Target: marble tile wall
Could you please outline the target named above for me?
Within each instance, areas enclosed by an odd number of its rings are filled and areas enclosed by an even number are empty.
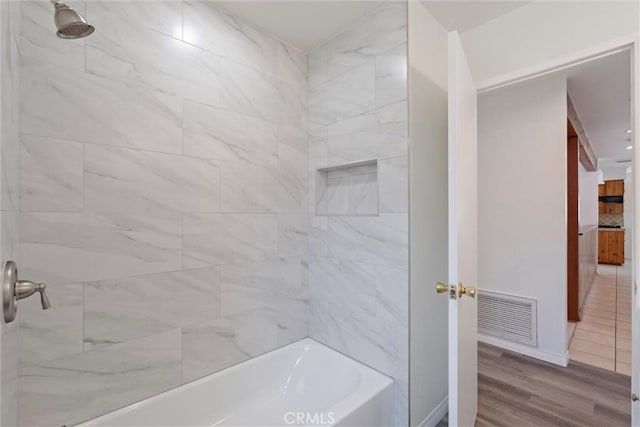
[[[70,2],[98,29],[89,39],[60,41],[55,35],[49,1],[24,1],[15,23],[21,24],[20,144],[2,143],[3,172],[20,170],[20,273],[22,277],[47,283],[53,308],[42,312],[36,298],[20,301],[19,323],[19,421],[21,425],[55,426],[70,425],[158,393],[308,336],[307,281],[309,216],[308,212],[306,102],[306,55],[217,10],[211,2]],[[4,191],[18,181],[2,177],[2,222],[18,219],[4,211],[16,211],[17,192]],[[4,15],[9,2],[1,2],[3,43],[8,43]],[[21,158],[5,169],[5,149]],[[12,360],[2,355],[3,364]]]
[[[328,210],[328,215],[317,215],[312,218],[309,233],[309,280],[310,336],[394,378],[396,387],[393,425],[404,426],[408,424],[408,210],[408,133],[406,72],[407,54],[407,11],[405,2],[389,2],[382,5],[341,34],[318,48],[308,56],[309,150],[309,172],[310,212],[316,212],[317,195],[334,199],[337,208]],[[357,209],[349,211],[348,182],[346,192],[342,176],[334,176],[335,182],[319,179],[319,169],[377,158],[377,209],[374,214],[358,215]]]
[[[20,149],[19,116],[20,62],[18,47],[20,34],[20,2],[0,2],[0,72],[0,246],[0,260],[12,259],[18,261],[18,220],[19,198],[18,186],[19,178],[19,155]],[[16,426],[18,421],[17,407],[18,391],[18,327],[16,323],[4,324],[0,323],[0,426]]]

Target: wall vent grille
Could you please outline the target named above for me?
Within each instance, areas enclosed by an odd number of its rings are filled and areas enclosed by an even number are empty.
[[[478,333],[492,336],[533,347],[537,347],[537,300],[530,298],[520,297],[502,293],[483,290],[478,290]]]

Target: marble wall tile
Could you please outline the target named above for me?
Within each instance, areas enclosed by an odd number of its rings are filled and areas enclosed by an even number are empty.
[[[374,111],[353,117],[329,126],[328,133],[329,162],[333,164],[344,162],[364,160],[374,158],[382,159],[393,157],[406,156],[408,152],[408,133],[407,106],[406,102],[400,102]]]
[[[2,38],[3,42],[2,49],[3,54],[0,79],[2,90],[0,135],[2,143],[0,147],[1,173],[0,188],[1,206],[3,211],[12,212],[18,211],[19,205],[19,162],[20,144],[19,125],[20,121],[19,108],[19,99],[21,75],[18,46],[19,40],[20,8],[19,4],[13,2],[6,6],[5,14],[6,19],[2,24]]]
[[[31,280],[45,282],[50,285],[75,283],[166,271],[175,271],[182,267],[181,228],[181,219],[179,214],[153,214],[135,215],[114,213],[25,213],[20,216],[20,258],[22,275]]]
[[[219,205],[218,195],[219,187],[219,171],[215,162],[209,160],[168,154],[93,145],[87,144],[84,151],[84,207],[87,211],[154,212],[160,211],[195,212],[217,212]]]
[[[184,328],[182,341],[183,351],[183,382],[188,382],[264,353],[277,347],[277,314],[270,308],[261,308],[256,310],[240,313],[209,322]]]
[[[22,57],[34,58],[63,67],[84,71],[85,61],[85,39],[73,40],[62,40],[55,36],[55,27],[52,27],[53,6],[49,1],[40,1],[21,1],[20,14],[20,53]],[[80,14],[85,15],[85,1],[69,1],[69,5]]]
[[[220,105],[220,83],[218,77],[220,66],[219,57],[177,39],[172,35],[167,35],[139,24],[147,19],[137,14],[130,15],[132,8],[129,3],[89,2],[87,6],[87,12],[92,24],[99,28],[108,28],[110,31],[98,31],[86,40],[86,72],[116,80],[141,84],[150,88],[215,106]],[[174,12],[182,14],[179,9]]]
[[[380,212],[386,213],[393,212],[408,212],[408,194],[409,190],[408,183],[408,157],[404,156],[395,158],[378,160],[378,179],[380,199]]]
[[[378,108],[401,101],[406,100],[408,95],[407,88],[407,46],[405,43],[383,54],[376,57],[376,107]]]
[[[313,216],[309,233],[309,268],[308,281],[309,333],[311,337],[393,377],[396,385],[394,393],[393,425],[407,425],[408,419],[408,307],[408,181],[408,127],[406,75],[406,3],[386,2],[316,50],[308,58],[309,147],[308,178],[311,209],[328,216]],[[347,163],[375,159],[376,164],[357,167],[322,169]]]
[[[208,2],[130,2],[115,4],[93,1],[80,9],[98,29],[93,37],[70,43],[51,38],[50,4],[42,2],[23,14],[25,53],[22,67],[21,128],[15,115],[15,132],[37,141],[24,158],[26,173],[39,163],[56,169],[58,175],[48,174],[45,166],[32,179],[57,178],[46,185],[25,181],[23,194],[32,187],[31,211],[19,216],[2,214],[2,233],[21,231],[20,245],[2,245],[3,256],[19,248],[21,275],[49,283],[54,309],[33,314],[53,321],[27,323],[20,381],[21,423],[25,425],[71,425],[308,336],[309,332],[307,293],[308,284],[309,182],[309,150],[307,128],[306,55],[222,12]],[[17,375],[3,377],[3,405],[11,400],[9,386],[17,387]],[[8,153],[3,141],[3,159],[17,158],[20,140],[16,138],[15,153]],[[327,126],[314,130],[323,141],[326,154]],[[370,75],[371,100],[375,94],[375,71]],[[42,331],[57,339],[36,341]],[[325,217],[323,228],[326,255],[328,224]],[[2,174],[13,171],[3,163]],[[3,366],[12,359],[2,354]],[[74,212],[61,212],[72,205]]]
[[[255,68],[264,72],[269,75],[275,75],[277,70],[277,50],[278,44],[274,38],[264,35],[245,23],[218,9],[211,2],[193,1],[189,0],[184,2],[183,10],[184,24],[183,40],[186,42],[221,56]]]
[[[349,177],[333,177],[327,179],[327,185],[326,194],[327,214],[332,215],[345,215],[349,213]],[[324,202],[321,198],[320,202],[321,206]]]
[[[113,11],[117,8],[116,12],[120,12],[119,16],[130,19],[134,23],[136,27],[144,27],[155,31],[178,39],[182,39],[182,2],[175,0],[160,0],[147,1],[141,0],[139,1],[132,1],[112,3],[110,7],[106,4],[101,6],[101,9],[95,9],[94,6],[98,3],[106,3],[104,2],[88,2],[87,11],[87,16],[93,24],[99,16],[98,10],[107,10]]]
[[[220,307],[221,317],[249,310],[274,304],[287,298],[298,297],[301,293],[301,257],[275,258],[266,260],[240,264],[231,264],[220,267],[221,277]]]
[[[348,213],[354,215],[378,215],[378,183],[377,174],[369,174],[353,175],[348,178],[349,182],[348,186],[349,190],[348,203]]]
[[[408,345],[406,329],[392,322],[388,322],[375,316],[359,314],[350,318],[349,322],[344,329],[349,355],[362,362],[377,369],[390,376],[399,378],[399,369],[407,365],[408,358],[403,358],[407,355],[403,348]]]
[[[200,323],[218,318],[220,313],[219,304],[219,271],[215,268],[205,268],[147,275],[87,283],[84,288],[84,351],[136,339],[188,325]]]
[[[325,159],[326,161],[327,155],[326,151],[328,140],[328,125],[308,122],[307,127],[308,134],[309,154],[310,159]],[[312,149],[313,146],[317,146],[316,147]]]
[[[288,44],[280,42],[278,44],[278,78],[287,82],[295,84],[302,88],[306,88],[307,70],[307,57],[303,52]]]
[[[276,108],[277,113],[276,120],[278,124],[303,128],[305,125],[306,116],[305,112],[306,94],[306,87],[298,84],[293,84],[283,81],[276,82],[277,93]]]
[[[397,266],[406,268],[408,261],[408,219],[406,214],[382,214],[378,217],[354,217],[342,216],[329,218],[329,255],[336,258],[379,265]]]
[[[359,175],[363,175],[376,174],[377,168],[376,161],[371,161],[363,164],[353,165],[338,165],[340,166],[329,170],[329,178],[349,177]]]
[[[309,336],[308,307],[306,299],[300,298],[296,299],[287,300],[276,305],[274,308],[277,314],[277,346],[283,346],[302,339]]]
[[[398,2],[386,1],[368,15],[361,18],[359,22],[327,43],[327,61],[329,79],[339,75],[359,65],[373,57],[381,54],[397,46],[402,43],[406,43],[407,37],[407,13],[406,2]]]
[[[86,74],[31,60],[23,59],[21,71],[21,130],[25,133],[84,142],[125,147],[133,147],[165,152],[180,153],[182,149],[182,100],[175,96]]]
[[[329,219],[327,216],[312,216],[309,233],[309,256],[328,256],[328,241]]]
[[[327,82],[328,80],[327,45],[325,44],[316,49],[307,56],[307,62],[308,76],[307,80],[308,88],[312,88]]]
[[[9,211],[0,211],[0,252],[4,260],[19,260],[20,246],[19,220],[22,214],[16,211],[7,210]]]
[[[375,107],[375,61],[371,59],[358,67],[329,81],[322,85],[309,88],[309,122],[324,124],[330,124],[344,120],[350,117],[357,116],[371,110]]]
[[[20,149],[19,126],[19,88],[20,84],[19,53],[20,14],[21,4],[17,2],[0,2],[0,45],[2,53],[0,60],[0,132],[0,155],[2,163],[0,169],[0,248],[2,260],[17,259],[17,249],[19,238],[17,223],[19,206],[19,155]],[[18,422],[18,323],[0,325],[0,393],[1,397],[0,408],[0,426],[16,426]]]
[[[18,361],[19,354],[18,350],[19,336],[19,326],[15,323],[2,325],[1,337],[2,343],[2,358],[1,363],[2,377],[0,386],[2,399],[1,405],[2,409],[1,419],[2,425],[11,427],[19,425],[18,413],[19,397],[19,380]]]
[[[281,212],[281,203],[285,195],[278,179],[278,169],[261,167],[247,164],[220,162],[220,212],[236,213],[240,212],[251,213]]]
[[[376,276],[375,267],[369,264],[332,258],[312,257],[309,263],[309,297],[321,299],[338,309],[342,307],[344,312],[350,316],[356,313],[367,313],[371,315],[375,313],[376,295]]]
[[[279,212],[290,213],[304,213],[307,206],[307,178],[308,174],[307,169],[307,151],[284,143],[278,143],[278,164],[277,183],[273,191],[277,198],[277,202],[279,207]]]
[[[230,61],[222,61],[221,81],[222,85],[222,98],[221,103],[222,107],[240,113],[264,119],[274,123],[304,126],[303,102],[304,88],[283,81],[262,73],[250,67]]]
[[[0,188],[1,207],[7,211],[15,212],[19,210],[20,188],[19,182],[20,170],[20,157],[21,145],[17,122],[7,123],[7,132],[2,132],[3,142],[0,151],[0,159],[1,163],[0,170],[1,177]]]
[[[278,214],[278,256],[305,256],[307,252],[309,229],[310,223],[309,216],[305,214],[300,215]]]
[[[306,122],[303,126],[281,124],[277,126],[277,137],[278,143],[284,144],[299,151],[303,156],[306,162],[308,153],[309,148]]]
[[[409,298],[408,291],[408,270],[403,268],[397,268],[379,265],[376,268],[376,314],[379,318],[394,322],[404,327],[408,327],[408,302]]]
[[[227,316],[241,313],[256,309],[274,305],[282,301],[282,294],[273,291],[265,288],[257,287],[244,283],[233,283],[223,282],[221,285],[221,315]]]
[[[185,268],[191,268],[210,265],[223,265],[263,259],[277,255],[278,247],[278,219],[276,215],[266,214],[189,214],[184,216],[183,231],[183,256]]]
[[[316,170],[310,173],[310,177],[309,194],[310,202],[313,201],[313,205],[310,205],[310,210],[316,215],[327,215],[328,213],[329,194],[328,181],[328,171]]]
[[[278,108],[282,103],[277,81],[272,77],[265,75],[250,67],[230,61],[223,60],[221,70],[221,81],[222,85],[221,96],[221,106],[225,109],[275,122],[281,117]]]
[[[184,102],[184,154],[191,156],[221,160],[229,162],[248,163],[269,167],[277,167],[278,144],[276,136],[276,126],[262,119],[226,110],[192,102]]]
[[[20,368],[19,396],[20,406],[19,411],[20,425],[54,426],[73,425],[77,423],[178,386],[181,382],[180,357],[181,335],[179,329],[141,339],[30,366]]]
[[[22,135],[20,158],[20,211],[74,212],[81,211],[83,207],[83,144],[71,141],[60,140],[29,135]]]
[[[48,287],[47,293],[52,306],[47,310],[42,310],[39,298],[29,298],[19,302],[19,363],[23,366],[47,361],[82,352],[83,316],[83,290],[82,285],[65,285],[67,286]]]
[[[339,307],[333,305],[323,298],[310,295],[309,300],[309,335],[314,339],[332,348],[345,354],[348,354],[348,350],[347,337],[344,332],[349,322],[347,314]]]

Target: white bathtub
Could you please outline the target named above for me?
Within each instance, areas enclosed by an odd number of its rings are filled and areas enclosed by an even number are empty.
[[[367,426],[384,427],[390,424],[392,400],[392,380],[385,376],[311,339],[305,339],[153,397],[86,422],[80,426],[253,426]]]

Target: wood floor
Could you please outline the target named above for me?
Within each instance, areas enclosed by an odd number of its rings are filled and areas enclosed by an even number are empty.
[[[630,377],[622,374],[573,361],[565,368],[479,343],[478,365],[478,413],[476,426],[502,426],[507,427],[546,426],[607,427],[631,425]],[[448,426],[446,419],[439,423],[438,427]]]

